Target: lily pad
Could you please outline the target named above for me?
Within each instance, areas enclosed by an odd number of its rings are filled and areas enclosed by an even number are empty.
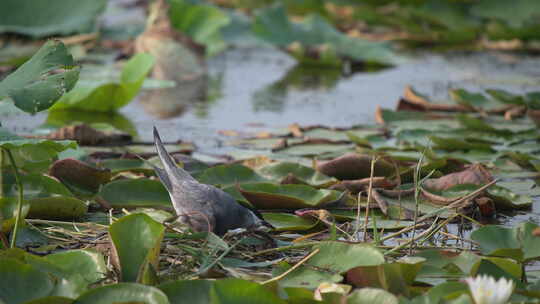
[[[471,234],[471,238],[479,243],[482,253],[487,255],[503,257],[510,257],[520,262],[530,260],[540,256],[540,238],[533,233],[538,227],[537,225],[529,222],[525,222],[513,228],[508,228],[491,225],[485,226],[476,230]]]
[[[0,82],[0,100],[4,97],[9,96],[17,107],[25,112],[36,113],[49,108],[64,94],[72,89],[77,81],[79,76],[79,68],[75,66],[73,59],[62,42],[51,40],[44,44],[40,50],[29,60]],[[19,12],[20,6],[16,9],[0,9],[1,13],[6,13],[9,15],[17,15],[13,12]],[[53,71],[58,71],[58,73],[53,73]],[[2,21],[6,18],[1,18]]]
[[[32,218],[56,220],[72,220],[81,217],[87,213],[88,209],[88,205],[84,202],[74,197],[60,196],[36,198],[27,201],[30,207],[27,217]]]
[[[50,295],[52,293],[54,286],[53,279],[46,273],[40,271],[36,268],[12,258],[7,258],[3,257],[0,261],[0,274],[2,278],[0,282],[0,300],[3,303],[23,303],[30,300]]]
[[[168,298],[171,303],[179,303],[184,302],[196,304],[203,304],[210,303],[210,291],[215,281],[205,280],[176,280],[178,281],[167,282],[160,285],[157,287],[160,289],[166,294]]]
[[[306,262],[306,266],[302,266],[293,271],[280,281],[280,286],[293,287],[315,288],[323,282],[340,282],[344,278],[339,274],[360,266],[376,266],[384,263],[384,257],[380,251],[370,245],[358,244],[351,244],[343,242],[322,242],[313,248],[319,248],[319,252],[312,257]],[[279,275],[291,267],[286,263],[280,263],[273,271],[274,276]]]
[[[222,165],[214,167],[209,168],[203,171],[195,177],[202,183],[210,184],[222,187],[232,186],[232,185],[256,182],[265,182],[269,180],[261,176],[251,169],[245,166],[237,164],[231,165]]]
[[[19,149],[17,152],[27,159],[32,159],[32,156],[37,156],[41,159],[46,158],[50,158],[67,149],[73,148],[77,148],[77,144],[75,141],[63,140],[58,141],[45,139],[30,139],[15,135],[8,131],[7,129],[0,127],[0,147],[6,149],[12,150]]]
[[[72,193],[64,185],[53,178],[45,175],[37,174],[21,175],[21,181],[23,185],[25,199],[28,200],[38,198],[42,198],[59,195],[61,196],[72,197]],[[15,197],[19,194],[17,188],[15,181],[14,176],[10,174],[11,175],[5,175],[2,186],[2,191],[4,196]]]
[[[241,193],[251,204],[257,208],[262,209],[291,208],[301,208],[318,207],[330,202],[336,201],[340,196],[340,192],[331,190],[321,189],[316,189],[309,186],[292,184],[284,185],[278,185],[267,183],[255,183],[251,184],[243,184],[239,189]]]
[[[172,206],[169,194],[161,182],[155,180],[145,179],[125,179],[111,182],[102,187],[102,188],[98,195],[111,205],[112,208],[131,208],[148,207],[172,209]]]
[[[129,215],[122,218],[110,226],[109,232],[119,258],[121,271],[121,280],[125,282],[133,282],[150,283],[146,279],[150,272],[157,273],[160,249],[160,245],[163,238],[165,229],[163,225],[155,221],[145,214],[138,213]]]
[[[37,38],[51,36],[55,34],[60,34],[64,35],[76,33],[87,33],[95,30],[95,24],[98,16],[105,8],[107,0],[100,0],[77,3],[69,0],[42,1],[22,0],[24,1],[12,0],[4,0],[0,7],[0,33],[14,33],[28,35]]]
[[[298,42],[302,45],[308,47],[314,47],[326,44],[332,45],[339,56],[351,58],[357,61],[385,64],[396,64],[401,58],[395,55],[387,44],[368,41],[362,39],[349,37],[338,31],[324,19],[320,16],[315,14],[307,16],[301,23],[296,23],[292,22],[288,19],[288,15],[283,6],[279,5],[275,5],[261,11],[256,17],[254,22],[253,29],[256,35],[260,38],[275,45],[284,47],[294,42]]]
[[[303,231],[311,229],[317,225],[318,221],[314,219],[305,218],[295,215],[288,213],[264,213],[263,216],[264,220],[271,224],[275,229],[277,231]]]
[[[150,71],[154,63],[154,57],[148,54],[143,53],[139,53],[125,63],[118,81],[110,82],[96,81],[92,82],[86,81],[83,77],[72,90],[63,96],[50,110],[71,110],[75,109],[84,111],[97,112],[115,112],[120,108],[126,105],[135,97],[142,85],[147,75]]]
[[[126,302],[133,303],[158,304],[169,304],[167,297],[162,291],[154,287],[133,283],[120,283],[116,284],[108,285],[92,289],[81,295],[76,301],[77,303],[84,304],[92,304],[97,303],[110,304]]]
[[[273,304],[283,304],[287,303],[268,289],[257,283],[239,279],[224,279],[215,281],[215,282],[210,292],[211,303],[231,303],[246,304],[250,303]]]
[[[189,1],[181,0],[169,0],[170,7],[169,12],[169,16],[173,27],[192,38],[195,41],[206,46],[206,54],[212,56],[225,49],[226,45],[225,41],[222,39],[220,30],[231,22],[230,17],[224,12],[217,7],[202,3],[193,3]]]
[[[100,253],[90,250],[71,250],[67,251],[50,254],[44,257],[46,261],[57,266],[67,273],[74,274],[81,274],[88,284],[93,284],[104,278],[107,272],[107,268],[103,257]]]
[[[57,178],[70,188],[79,192],[94,193],[98,191],[101,185],[105,184],[111,180],[111,174],[110,170],[96,168],[78,160],[69,158],[55,161],[49,170],[49,174]]]
[[[338,181],[333,178],[327,176],[309,167],[303,166],[297,163],[285,162],[276,162],[263,167],[257,170],[259,173],[267,177],[271,180],[282,180],[290,175],[297,179],[301,182],[315,187],[326,187]]]
[[[342,242],[331,241],[327,242],[322,242],[314,248],[320,249],[319,253],[309,260],[307,264],[325,269],[331,269],[331,270],[339,273],[343,273],[354,267],[363,266],[375,266],[383,264],[385,261],[383,254],[373,246],[364,244],[353,244]],[[363,259],[357,259],[360,255]]]
[[[127,171],[138,172],[140,173],[151,174],[154,172],[153,168],[140,159],[109,159],[101,162],[100,161],[100,165],[110,170],[114,174]]]
[[[397,298],[392,294],[382,289],[368,288],[362,288],[351,293],[347,298],[347,303],[353,304],[356,303],[361,303],[382,304],[398,304],[399,302]]]

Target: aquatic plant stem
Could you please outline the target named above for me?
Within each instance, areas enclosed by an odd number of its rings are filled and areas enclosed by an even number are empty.
[[[424,153],[422,153],[416,167],[415,166],[414,177],[414,193],[415,207],[414,220],[413,227],[417,226],[418,221],[419,211],[419,205],[420,183],[419,179],[420,179],[421,164],[422,164],[424,156]],[[411,235],[411,238],[409,250],[409,254],[412,254],[413,246],[413,241],[415,238],[416,229],[414,228]]]
[[[4,150],[8,156],[9,160],[14,171],[16,183],[18,188],[18,197],[17,212],[10,245],[10,249],[15,247],[18,230],[21,219],[23,199],[24,198],[23,193],[23,186],[21,182],[20,175],[13,156],[9,149],[4,149]]]
[[[373,181],[374,173],[374,166],[378,159],[378,157],[373,156],[371,161],[370,172],[370,177],[367,196],[367,202],[365,216],[364,220],[363,235],[363,241],[365,242],[367,239],[367,229],[369,217],[370,205],[371,200],[372,196]]]

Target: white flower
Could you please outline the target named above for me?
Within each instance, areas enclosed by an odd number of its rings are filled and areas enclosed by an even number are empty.
[[[492,276],[481,275],[474,278],[471,277],[466,279],[466,280],[475,303],[478,304],[505,304],[508,300],[512,293],[514,288],[514,282],[501,277],[497,282]]]

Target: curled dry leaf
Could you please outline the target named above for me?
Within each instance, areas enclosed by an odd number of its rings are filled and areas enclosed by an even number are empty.
[[[347,190],[354,194],[358,193],[362,191],[367,191],[367,187],[369,187],[370,179],[369,177],[361,179],[353,180],[346,180],[332,186],[330,189],[344,191],[342,190]],[[395,187],[395,183],[389,180],[385,177],[373,177],[372,188],[391,188]]]
[[[372,199],[376,202],[379,207],[379,208],[383,214],[387,216],[388,214],[388,208],[389,204],[388,203],[384,198],[376,189],[372,189],[371,191],[371,195]]]
[[[445,206],[450,204],[460,198],[458,197],[446,197],[434,194],[424,189],[421,189],[421,192],[422,196],[430,201],[435,204]]]
[[[57,178],[64,183],[79,188],[93,192],[97,192],[102,184],[108,183],[111,179],[111,171],[108,169],[102,169],[96,168],[78,160],[67,158],[69,159],[64,159],[54,162],[49,171],[49,174]]]
[[[292,136],[302,138],[304,135],[302,129],[297,122],[293,124],[289,125],[288,128],[292,135]]]
[[[426,180],[423,184],[424,188],[434,190],[441,191],[446,190],[452,187],[457,185],[466,184],[483,185],[493,181],[493,177],[483,165],[479,164],[474,164],[469,167],[465,170],[460,172],[453,173],[443,176],[439,178],[430,179]]]
[[[91,145],[112,144],[129,143],[132,139],[131,135],[126,133],[110,132],[106,132],[100,131],[85,124],[76,124],[78,125],[65,126],[60,128],[54,132],[42,137],[43,136],[36,136],[32,138],[43,138],[57,140],[75,140],[81,145]]]
[[[332,160],[326,161],[321,161],[317,162],[317,169],[323,174],[343,180],[352,180],[369,177],[371,176],[371,166],[372,156],[353,153],[349,153]],[[375,164],[374,169],[374,176],[388,176],[394,173],[394,167],[388,162],[383,159],[379,159]]]
[[[274,151],[278,151],[287,148],[289,146],[288,142],[286,138],[282,138],[273,146],[271,150]]]
[[[426,97],[420,94],[414,90],[411,86],[406,86],[403,97],[399,102],[397,108],[398,111],[404,110],[421,111],[434,111],[457,112],[466,112],[470,110],[462,105],[452,104],[438,104],[430,102]]]
[[[512,120],[517,117],[521,117],[525,114],[527,110],[525,106],[513,106],[504,113],[504,119],[507,120]]]
[[[320,220],[324,222],[331,222],[333,221],[333,217],[331,213],[327,210],[323,209],[302,209],[294,211],[294,214],[301,217],[312,217]]]

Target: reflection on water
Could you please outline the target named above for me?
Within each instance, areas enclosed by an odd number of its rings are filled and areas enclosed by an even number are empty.
[[[179,82],[178,81],[175,87],[169,88],[144,90],[139,96],[139,100],[147,113],[157,118],[163,119],[181,116],[187,109],[190,104],[205,101],[207,94],[207,76],[202,76],[196,79]]]
[[[271,84],[264,88],[253,93],[252,100],[253,108],[254,112],[264,111],[283,112],[288,92],[294,90],[300,91],[319,90],[319,91],[332,89],[342,77],[342,71],[337,68],[330,68],[324,69],[312,67],[305,67],[297,65],[288,70],[284,77]]]

